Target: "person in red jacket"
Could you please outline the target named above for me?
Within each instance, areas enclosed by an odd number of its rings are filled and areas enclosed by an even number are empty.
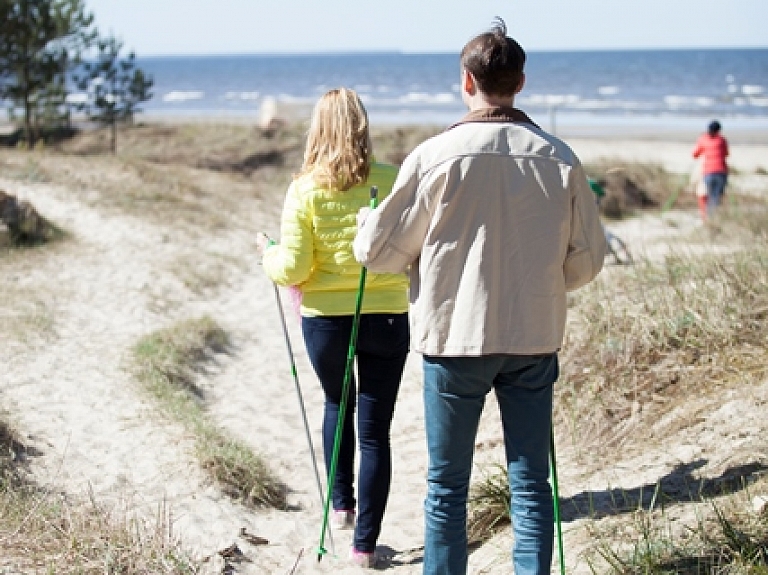
[[[727,140],[720,134],[721,124],[716,120],[709,124],[707,133],[700,136],[693,151],[693,157],[698,158],[703,155],[703,172],[707,193],[707,215],[711,216],[713,212],[721,203],[727,183],[728,169],[726,159],[729,153]]]

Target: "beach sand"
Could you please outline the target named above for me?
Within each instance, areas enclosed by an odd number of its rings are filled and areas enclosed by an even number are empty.
[[[51,254],[35,250],[23,264],[0,260],[0,285],[8,293],[25,293],[28,310],[0,306],[5,320],[31,314],[48,327],[11,333],[2,330],[0,401],[40,455],[31,460],[37,482],[75,498],[91,495],[103,506],[126,510],[151,522],[161,508],[169,511],[174,535],[202,562],[202,573],[221,573],[225,563],[220,551],[235,543],[248,559],[233,565],[237,574],[358,573],[347,561],[352,532],[337,530],[327,542],[328,554],[318,561],[322,501],[311,458],[322,468],[320,448],[322,396],[304,350],[297,318],[289,310],[286,317],[315,453],[309,450],[271,284],[260,270],[254,248],[254,232],[262,229],[277,234],[281,195],[266,200],[244,199],[241,213],[230,215],[230,225],[212,234],[168,227],[115,209],[103,209],[96,200],[103,171],[126,169],[107,157],[92,160],[93,184],[80,190],[56,181],[10,178],[0,172],[0,188],[32,202],[40,212],[75,234],[75,239],[55,248]],[[140,337],[181,319],[210,315],[233,337],[234,352],[219,355],[200,378],[209,415],[218,425],[259,452],[289,488],[289,510],[252,510],[232,501],[208,480],[192,456],[194,442],[181,427],[166,419],[139,389],[128,367],[131,348]],[[701,473],[716,476],[721,470],[768,454],[768,421],[765,417],[768,381],[741,395],[728,395],[715,407],[691,397],[701,420],[679,432],[672,442],[648,443],[645,449],[593,454],[587,459],[571,450],[563,436],[558,461],[562,498],[654,484],[682,463],[705,460]],[[420,357],[410,355],[392,430],[394,474],[389,504],[379,542],[385,570],[396,575],[421,573],[426,458],[421,400]],[[566,137],[583,161],[611,158],[658,163],[675,172],[690,172],[692,140],[607,137]],[[701,225],[695,211],[673,211],[661,216],[655,212],[611,226],[644,257],[663,258],[670,246]],[[768,168],[768,136],[764,142],[733,142],[731,163],[745,176],[732,184],[768,195],[765,177],[752,177],[756,170]],[[511,536],[507,529],[470,554],[470,573],[509,574]],[[477,472],[502,458],[501,433],[493,398],[489,398],[477,443]],[[585,516],[573,515],[563,524],[568,573],[590,573],[581,553],[590,543]],[[214,290],[192,293],[173,271],[180,257],[194,261],[202,253],[198,266],[215,265],[212,273],[226,277]],[[256,547],[239,535],[241,528],[270,542]],[[0,166],[17,165],[21,153],[3,151]],[[287,294],[283,291],[284,308],[291,310]]]

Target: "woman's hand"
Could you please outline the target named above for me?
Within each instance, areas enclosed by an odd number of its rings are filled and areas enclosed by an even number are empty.
[[[263,232],[258,232],[256,236],[256,246],[258,254],[262,255],[267,247],[275,243],[272,239]]]

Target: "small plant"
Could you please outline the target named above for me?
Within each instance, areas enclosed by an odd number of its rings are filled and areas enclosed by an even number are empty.
[[[585,166],[585,170],[590,177],[599,183],[606,193],[600,204],[602,214],[607,218],[617,220],[627,217],[637,210],[648,209],[657,209],[662,206],[666,208],[687,198],[680,197],[680,192],[687,184],[687,177],[668,172],[663,166],[655,164],[630,162],[616,159],[605,159]]]
[[[693,575],[716,573],[744,573],[750,575],[765,575],[768,571],[768,525],[765,520],[732,509],[727,513],[712,501],[707,503],[712,509],[712,516],[699,518],[696,525],[686,527],[684,538],[674,533],[669,518],[660,512],[639,510],[634,513],[631,522],[618,529],[615,525],[610,526],[611,534],[598,531],[593,525],[592,534],[598,542],[588,560],[594,573],[622,575],[664,575],[668,574]]]
[[[273,476],[262,459],[243,443],[229,438],[207,418],[202,406],[204,394],[196,383],[197,375],[196,370],[215,352],[225,351],[229,345],[227,334],[209,317],[188,320],[143,338],[135,347],[139,379],[160,404],[162,408],[183,425],[195,437],[196,453],[201,465],[228,495],[250,506],[268,505],[279,508],[285,507],[285,488]]]
[[[484,542],[500,529],[510,524],[510,495],[508,477],[506,468],[498,463],[483,471],[483,478],[471,486],[469,500],[468,537],[470,544]]]
[[[6,493],[12,489],[17,488],[23,483],[18,467],[21,455],[25,449],[19,438],[18,433],[4,420],[0,420],[0,493]]]
[[[172,530],[171,513],[164,505],[160,507],[154,520],[144,521],[118,510],[108,510],[97,503],[92,493],[88,502],[78,502],[37,487],[22,470],[26,448],[20,439],[20,435],[5,419],[0,419],[0,547],[2,551],[2,567],[12,569],[8,572],[38,573],[42,567],[48,573],[68,573],[82,575],[99,575],[105,573],[154,573],[160,575],[192,575],[198,572],[198,568],[182,549]]]

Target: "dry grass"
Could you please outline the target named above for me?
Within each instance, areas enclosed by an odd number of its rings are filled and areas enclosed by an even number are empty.
[[[557,387],[556,427],[576,451],[588,456],[599,445],[601,451],[618,450],[627,455],[634,449],[642,451],[669,439],[671,434],[697,423],[702,415],[690,407],[692,396],[705,405],[716,405],[724,390],[763,383],[768,373],[768,341],[765,337],[768,313],[768,223],[723,217],[719,222],[726,235],[742,239],[741,248],[708,256],[670,255],[661,263],[643,262],[597,281],[572,297],[570,313],[574,322],[561,360],[565,370]],[[670,511],[657,505],[674,505],[677,496],[657,486],[656,493],[613,493],[615,518],[592,524],[592,536],[596,542],[591,561],[601,564],[594,573],[768,573],[768,520],[746,513],[744,481],[758,480],[764,490],[768,485],[756,466],[754,473],[745,467],[741,486],[731,477],[699,483],[700,493],[679,494],[685,502],[703,500],[712,510],[709,519],[686,525],[683,535],[665,531]],[[509,522],[509,491],[504,467],[488,471],[471,489],[469,532],[474,541],[483,541]],[[635,507],[629,524],[623,514]]]
[[[41,280],[36,272],[48,258],[65,258],[70,244],[66,242],[31,246],[20,246],[2,245],[3,233],[0,232],[0,275],[3,279],[0,289],[0,337],[6,346],[29,346],[51,341],[56,335],[56,299],[67,296],[62,287],[46,280]]]
[[[444,128],[425,126],[412,126],[407,128],[373,128],[371,135],[373,142],[374,153],[381,161],[399,166],[405,158],[415,147],[428,138],[440,133]]]
[[[689,186],[689,176],[668,172],[663,166],[650,163],[633,163],[616,159],[606,158],[599,161],[585,165],[586,173],[602,185],[606,193],[605,197],[600,201],[601,213],[607,218],[616,220],[631,216],[639,210],[658,208],[668,209],[673,206],[681,208],[696,207],[696,200],[693,194],[681,193]]]
[[[0,419],[0,548],[4,551],[0,557],[0,573],[54,573],[88,575],[111,573],[186,575],[196,573],[197,567],[181,548],[172,531],[170,511],[162,507],[152,521],[140,520],[119,509],[110,510],[98,504],[92,496],[88,502],[77,502],[30,483],[24,468],[27,449],[17,431],[4,419]]]
[[[0,333],[8,344],[28,346],[41,342],[50,341],[55,335],[56,330],[55,311],[50,294],[45,295],[38,290],[32,290],[19,286],[8,286],[1,291],[5,302],[0,308]]]
[[[660,417],[694,390],[697,396],[716,392],[718,388],[736,382],[747,384],[765,377],[765,360],[768,348],[765,338],[765,326],[768,319],[768,295],[763,287],[768,284],[768,236],[756,236],[751,248],[720,255],[701,256],[669,255],[663,264],[640,263],[627,275],[600,279],[574,297],[572,315],[575,322],[562,361],[570,367],[559,385],[561,414],[576,443],[582,438],[600,438],[604,445],[619,447],[631,437],[630,429],[621,423],[628,421],[636,406],[654,405],[653,417]]]
[[[472,484],[469,497],[468,538],[470,545],[484,542],[501,529],[510,525],[510,493],[506,468],[498,463],[483,470],[481,479]]]
[[[105,210],[116,210],[143,218],[165,226],[204,230],[213,233],[232,228],[235,221],[241,224],[250,211],[268,212],[277,215],[282,207],[280,197],[301,165],[303,155],[307,122],[297,122],[271,134],[245,124],[231,123],[144,124],[121,128],[119,138],[119,152],[115,157],[106,153],[106,135],[101,131],[82,132],[53,149],[27,152],[0,150],[0,163],[5,177],[32,183],[56,183],[76,192],[87,204]],[[414,127],[376,130],[372,135],[376,157],[397,165],[421,140],[439,131],[433,128]]]
[[[22,478],[19,472],[19,462],[25,448],[19,437],[18,432],[4,419],[0,419],[0,492],[6,492],[12,489],[17,488],[22,484]]]
[[[208,419],[203,408],[204,393],[197,383],[201,366],[215,354],[227,351],[229,343],[226,333],[209,318],[183,321],[170,328],[152,334],[142,339],[134,348],[138,368],[137,375],[148,391],[155,397],[162,409],[183,425],[195,438],[197,456],[201,465],[227,495],[249,506],[269,506],[285,508],[286,488],[273,475],[264,461],[243,443],[228,437]]]
[[[116,156],[104,155],[93,161],[98,148],[91,145],[95,133],[84,133],[65,143],[57,151],[19,153],[0,149],[0,162],[6,177],[25,182],[48,183],[65,186],[89,205],[105,211],[114,210],[142,218],[170,229],[202,230],[213,233],[232,228],[235,221],[241,226],[249,211],[279,211],[281,206],[264,200],[275,187],[286,188],[292,172],[299,165],[301,151],[297,148],[298,134],[288,131],[269,139],[243,126],[192,125],[140,126],[125,129],[120,153]]]
[[[764,493],[768,488],[768,479],[763,479],[735,493],[697,503],[692,519],[683,525],[670,512],[663,509],[637,509],[628,519],[589,523],[588,532],[598,542],[585,558],[593,573],[620,575],[651,575],[674,574],[683,575],[730,574],[765,575],[768,571],[768,515],[755,511],[750,500],[750,493]]]

